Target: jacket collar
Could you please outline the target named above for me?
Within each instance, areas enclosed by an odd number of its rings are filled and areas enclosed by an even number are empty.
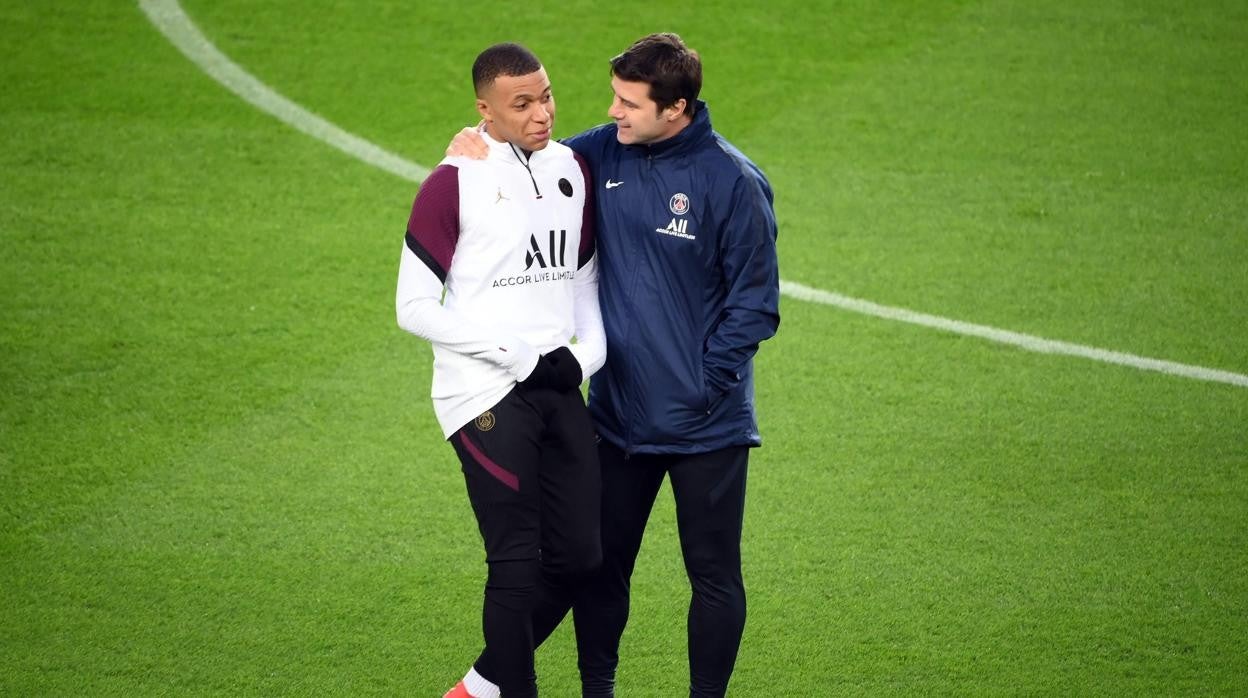
[[[700,98],[697,102],[697,111],[692,122],[673,137],[649,145],[633,146],[651,157],[665,157],[682,155],[695,149],[711,138],[713,134],[708,105]]]

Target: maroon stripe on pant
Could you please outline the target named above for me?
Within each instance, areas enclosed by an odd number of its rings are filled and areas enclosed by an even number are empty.
[[[462,445],[475,461],[494,477],[510,489],[519,492],[519,478],[513,473],[499,465],[482,452],[461,430],[457,435]]]

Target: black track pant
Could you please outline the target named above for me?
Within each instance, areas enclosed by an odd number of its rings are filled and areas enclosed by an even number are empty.
[[[592,425],[580,392],[516,388],[494,407],[452,435],[450,441],[461,461],[469,497],[484,541],[488,571],[483,610],[483,629],[486,649],[475,666],[480,674],[499,685],[504,698],[535,697],[534,647],[551,631],[543,630],[536,644],[532,625],[534,607],[566,607],[577,584],[600,564],[600,480]]]
[[[741,447],[694,455],[626,455],[619,449],[604,441],[599,443],[603,495],[602,528],[604,558],[602,568],[575,598],[574,616],[584,696],[612,696],[620,640],[628,618],[630,580],[650,512],[665,474],[671,478],[683,557],[692,592],[687,621],[691,697],[724,696],[733,670],[746,618],[746,598],[742,579],[740,550],[749,448]],[[534,617],[539,643],[558,621],[557,614],[540,611]]]

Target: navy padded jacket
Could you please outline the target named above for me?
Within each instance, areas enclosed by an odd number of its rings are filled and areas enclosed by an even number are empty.
[[[674,137],[654,144],[629,146],[618,143],[615,124],[603,125],[563,141],[587,161],[595,190],[600,281],[599,290],[607,342],[607,364],[590,379],[589,408],[600,436],[630,453],[703,453],[731,446],[756,446],[761,443],[754,406],[752,359],[762,341],[774,335],[779,325],[779,285],[772,189],[760,169],[712,129],[707,105],[700,101],[693,122]]]

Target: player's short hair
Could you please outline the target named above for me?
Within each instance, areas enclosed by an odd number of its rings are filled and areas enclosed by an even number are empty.
[[[673,105],[680,99],[686,99],[686,114],[694,116],[702,82],[702,67],[698,53],[686,45],[678,35],[673,33],[654,33],[639,39],[622,53],[611,59],[611,70],[616,77],[629,82],[644,82],[650,84],[649,97],[656,103],[658,112]]]
[[[479,54],[473,64],[472,73],[474,88],[478,97],[498,77],[529,75],[541,69],[542,65],[536,55],[523,46],[515,43],[499,43],[486,49]]]

